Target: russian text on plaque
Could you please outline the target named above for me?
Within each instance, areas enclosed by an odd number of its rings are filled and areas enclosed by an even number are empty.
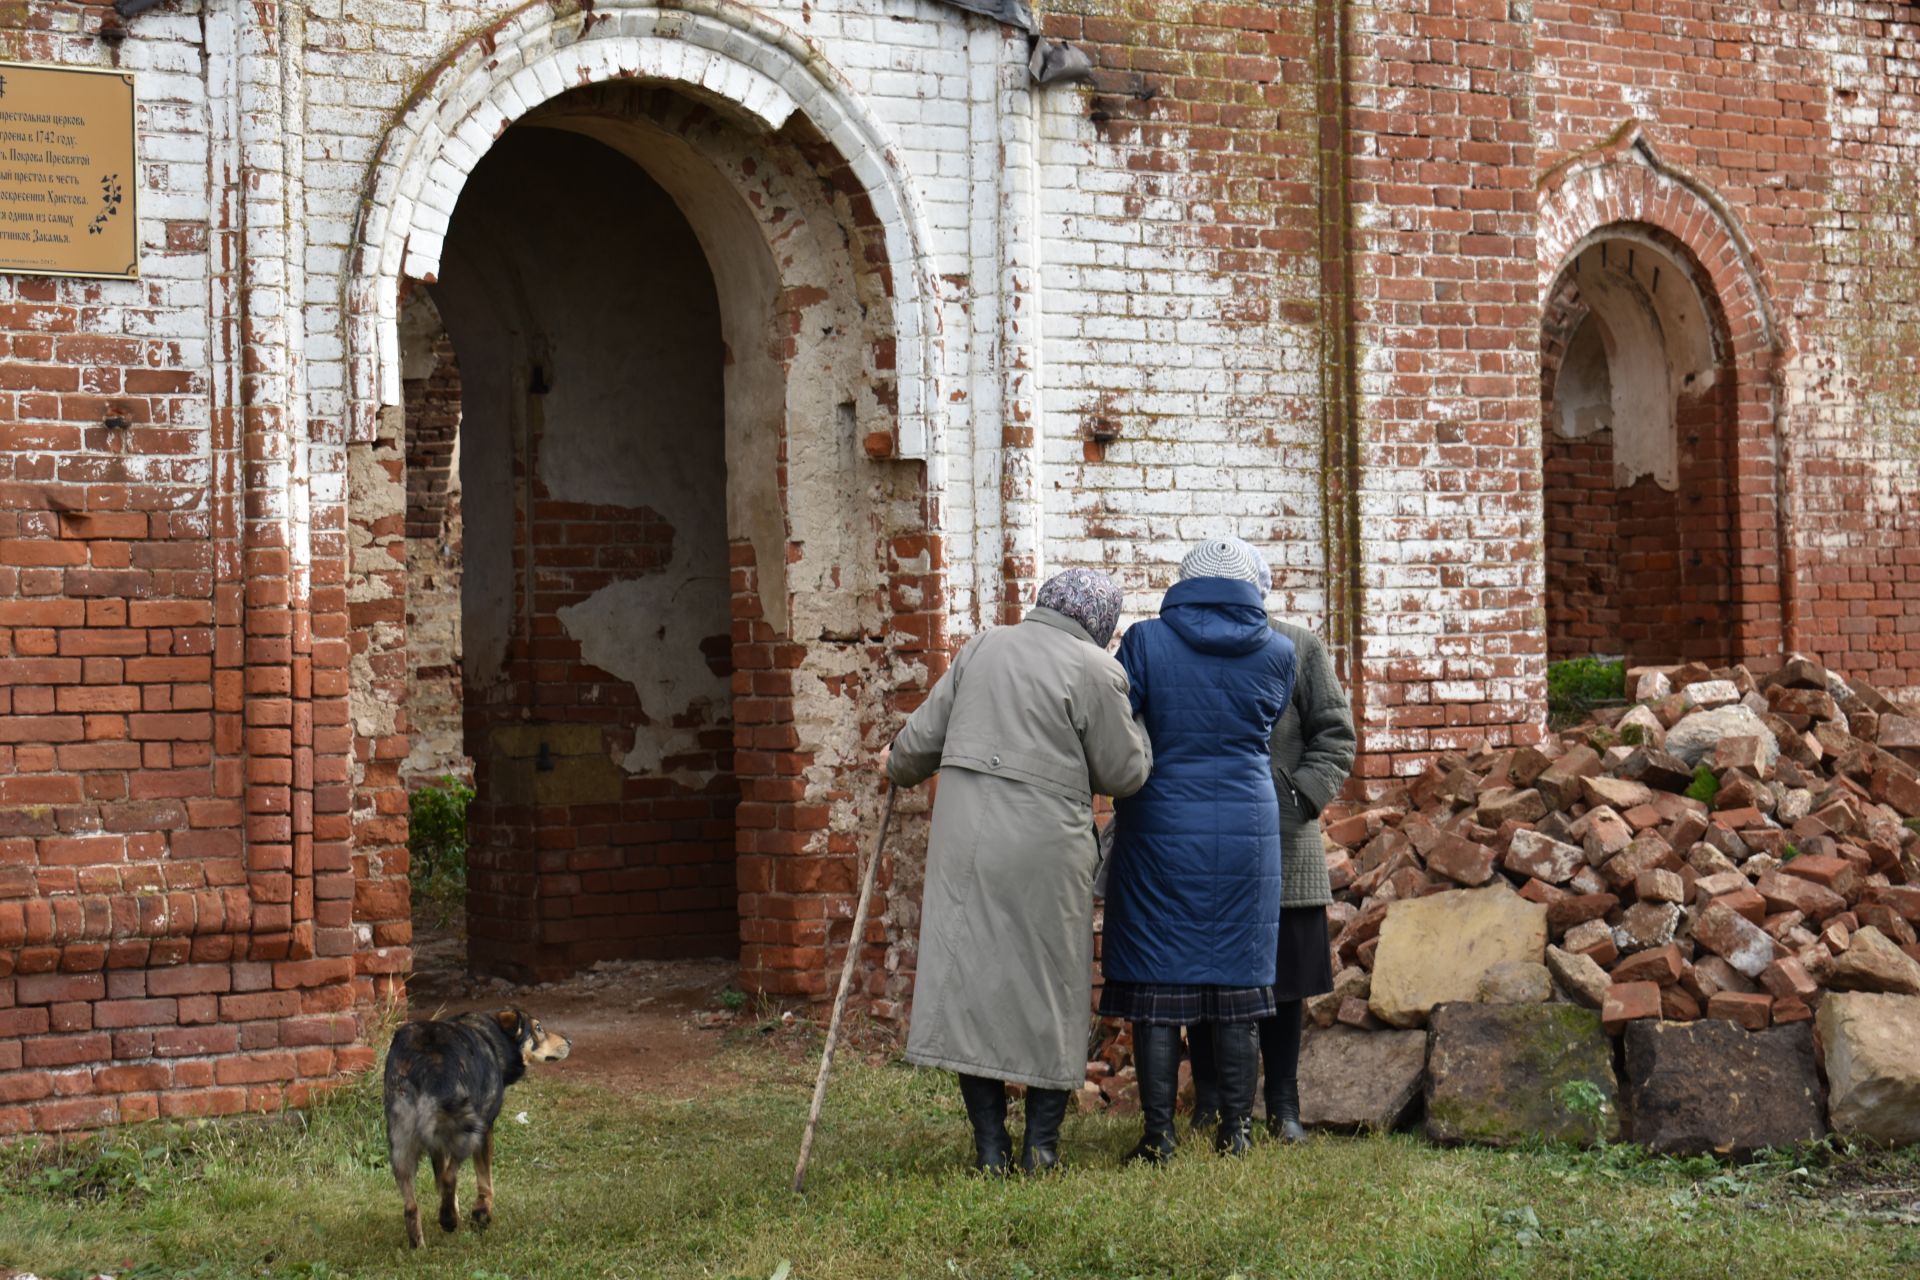
[[[132,278],[138,274],[138,236],[135,197],[137,183],[134,78],[128,72],[0,62],[0,273]]]

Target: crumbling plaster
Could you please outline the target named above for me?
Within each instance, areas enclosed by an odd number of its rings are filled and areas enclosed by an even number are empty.
[[[473,436],[465,453],[475,464],[465,492],[472,523],[490,530],[471,560],[478,582],[467,608],[476,685],[485,685],[495,670],[482,662],[503,648],[515,614],[499,608],[502,578],[511,596],[518,543],[527,603],[551,590],[546,570],[523,568],[533,539],[573,539],[574,532],[542,534],[531,519],[523,465],[515,474],[479,455],[533,456],[538,488],[546,502],[628,510],[667,530],[672,552],[666,564],[645,564],[557,613],[587,662],[632,684],[643,718],[624,766],[631,772],[655,772],[665,759],[696,746],[700,727],[724,718],[729,682],[708,663],[702,645],[730,631],[722,420],[720,315],[707,265],[690,230],[665,192],[616,152],[576,135],[524,127],[505,136],[473,175],[447,241],[457,254],[441,287],[451,303],[464,368],[507,370],[507,388],[488,383],[470,392]],[[542,557],[590,555],[597,547],[546,546]],[[537,611],[523,610],[518,627],[528,631]],[[623,229],[615,239],[602,234],[609,222]],[[514,439],[515,410],[524,429]]]
[[[568,303],[554,289],[579,291],[581,275],[537,259],[526,230],[507,227],[492,212],[476,212],[471,233],[457,217],[439,293],[474,378],[463,453],[469,521],[467,650],[473,684],[483,687],[506,653],[512,594],[510,489],[502,485],[524,414],[541,418],[540,481],[556,500],[651,507],[675,529],[674,564],[667,573],[616,583],[560,614],[588,661],[634,683],[650,721],[663,725],[695,703],[725,697],[726,687],[699,656],[698,641],[726,629],[726,537],[753,545],[766,619],[782,634],[853,640],[878,634],[886,607],[876,546],[883,526],[918,519],[917,485],[907,469],[866,459],[859,441],[887,422],[889,377],[873,377],[871,352],[890,339],[882,282],[849,259],[845,209],[835,208],[809,161],[786,138],[761,136],[663,93],[636,95],[619,88],[573,95],[532,116],[518,145],[565,132],[598,140],[632,160],[673,197],[711,270],[726,358],[707,358],[724,380],[724,468],[682,429],[649,436],[639,412],[670,418],[679,372],[700,363],[690,353],[621,351],[600,335],[623,333],[622,318],[647,300],[604,279],[609,245],[585,228],[549,227],[539,245],[586,245],[601,265],[599,290]],[[639,388],[589,374],[657,355],[659,370]],[[531,398],[501,383],[536,360],[546,363],[551,391]],[[642,735],[624,761],[631,771],[652,770],[676,748]],[[525,316],[564,314],[568,332],[534,330]],[[687,331],[668,309],[664,336]],[[679,116],[668,125],[647,115],[662,111]]]
[[[570,96],[536,113],[534,121],[597,138],[633,159],[674,198],[703,248],[718,293],[725,344],[726,510],[729,537],[752,544],[765,617],[778,633],[799,638],[870,635],[881,621],[876,605],[883,566],[874,553],[873,503],[918,489],[865,458],[860,444],[870,433],[891,431],[897,382],[892,369],[875,368],[874,352],[897,341],[886,281],[863,262],[852,210],[823,187],[813,159],[802,151],[809,128],[803,121],[769,134],[736,114],[689,111],[687,103],[616,86]]]
[[[1611,227],[1580,251],[1566,269],[1589,315],[1572,345],[1555,387],[1556,409],[1551,425],[1563,437],[1575,440],[1608,428],[1612,431],[1615,485],[1625,489],[1648,474],[1668,492],[1679,487],[1679,453],[1676,426],[1677,407],[1681,397],[1705,395],[1714,384],[1720,359],[1714,329],[1690,267],[1652,236],[1631,227]],[[1585,338],[1598,341],[1605,360],[1597,366]]]

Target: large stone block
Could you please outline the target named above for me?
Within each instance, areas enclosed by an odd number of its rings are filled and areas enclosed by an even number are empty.
[[[1754,737],[1760,739],[1763,767],[1770,769],[1777,754],[1773,736],[1759,716],[1746,706],[1738,704],[1689,714],[1668,732],[1665,750],[1689,767],[1699,764],[1724,737]]]
[[[1831,1091],[1830,1105],[1833,1128],[1842,1135],[1892,1144],[1920,1143],[1920,996],[1868,993],[1831,992],[1822,1000],[1816,1017]]]
[[[1391,903],[1381,930],[1369,1001],[1373,1014],[1393,1027],[1419,1027],[1432,1007],[1450,1001],[1473,1001],[1477,996],[1483,975],[1503,961],[1542,962],[1547,941],[1547,908],[1519,897],[1502,883],[1486,889],[1453,891]]]
[[[1429,1030],[1426,1132],[1438,1142],[1473,1142],[1504,1146],[1544,1138],[1587,1144],[1619,1136],[1618,1086],[1612,1064],[1611,1044],[1595,1011],[1566,1004],[1524,1005],[1478,1005],[1451,1003],[1433,1010]],[[1605,1104],[1598,1117],[1579,1106],[1581,1093],[1594,1093]]]
[[[1634,1022],[1626,1028],[1627,1136],[1659,1153],[1745,1155],[1757,1150],[1819,1139],[1826,1134],[1824,1091],[1820,1083],[1810,1024],[1802,1023],[1752,1033],[1729,1021],[1711,1019],[1698,1022]]]
[[[1867,925],[1853,933],[1847,950],[1821,965],[1815,976],[1832,990],[1920,995],[1920,963],[1905,953],[1874,926]],[[1916,1044],[1915,1054],[1920,1057],[1920,1044]]]
[[[1345,1131],[1389,1131],[1405,1120],[1421,1095],[1428,1037],[1424,1030],[1363,1032],[1342,1025],[1309,1034],[1302,1047],[1298,1071],[1302,1123],[1308,1126]]]
[[[1477,995],[1479,1002],[1493,1004],[1514,1004],[1543,1003],[1552,997],[1552,976],[1545,965],[1527,961],[1504,961],[1489,969],[1481,980]]]

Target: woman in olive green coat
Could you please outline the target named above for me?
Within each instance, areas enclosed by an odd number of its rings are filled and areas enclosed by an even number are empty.
[[[1004,1173],[1010,1162],[1004,1081],[1028,1085],[1022,1166],[1030,1171],[1056,1164],[1058,1133],[1070,1092],[1084,1082],[1091,998],[1093,883],[1098,857],[1092,805],[1094,795],[1128,796],[1145,784],[1152,760],[1146,734],[1132,720],[1126,675],[1106,650],[1120,609],[1120,587],[1104,574],[1074,569],[1049,581],[1023,623],[989,630],[970,642],[893,741],[885,766],[894,784],[910,787],[940,772],[929,846],[907,1057],[911,1063],[957,1071],[974,1131],[977,1169]]]

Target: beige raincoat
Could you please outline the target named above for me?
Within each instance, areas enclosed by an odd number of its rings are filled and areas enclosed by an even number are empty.
[[[1128,796],[1145,784],[1152,756],[1145,733],[1132,719],[1125,673],[1076,621],[1050,609],[1035,608],[1021,624],[989,630],[968,644],[893,742],[888,772],[895,785],[912,786],[940,772],[927,861],[915,990],[907,1057],[917,1064],[1046,1088],[1075,1089],[1084,1081],[1091,1004],[1093,881],[1098,854],[1092,815],[1093,795]]]

